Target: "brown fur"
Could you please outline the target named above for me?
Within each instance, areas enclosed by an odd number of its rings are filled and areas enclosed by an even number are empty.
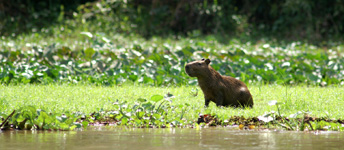
[[[199,85],[204,93],[205,103],[206,108],[211,100],[218,106],[228,106],[239,107],[246,106],[253,107],[253,99],[246,85],[241,81],[229,76],[223,76],[221,75],[209,65],[210,61],[209,59],[203,60],[201,61],[196,61],[186,64],[185,69],[186,73],[191,77],[197,77]]]

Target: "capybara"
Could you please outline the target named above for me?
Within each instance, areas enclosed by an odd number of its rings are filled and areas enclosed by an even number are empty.
[[[203,59],[200,61],[194,61],[186,64],[185,69],[186,73],[191,77],[197,77],[198,83],[202,90],[204,94],[205,102],[205,106],[208,107],[210,101],[213,101],[218,106],[222,106],[243,107],[247,106],[249,107],[253,107],[253,99],[250,92],[245,84],[241,81],[232,77],[228,76],[223,76],[221,75],[209,65],[211,61],[208,59]]]

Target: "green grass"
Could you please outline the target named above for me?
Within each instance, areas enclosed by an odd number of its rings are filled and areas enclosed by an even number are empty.
[[[313,117],[325,117],[331,119],[344,119],[344,113],[343,109],[344,103],[344,88],[340,86],[335,86],[323,88],[319,87],[295,86],[289,87],[278,85],[251,85],[249,87],[254,99],[254,109],[248,109],[222,108],[216,107],[213,102],[208,109],[204,108],[204,103],[203,94],[199,88],[195,86],[167,87],[161,87],[126,85],[109,87],[86,85],[63,85],[54,84],[50,85],[30,85],[0,86],[0,113],[10,114],[15,109],[25,106],[31,105],[44,110],[55,113],[74,112],[92,113],[102,110],[108,111],[117,109],[113,103],[117,100],[120,102],[128,101],[128,105],[134,105],[138,98],[143,98],[149,100],[154,95],[163,95],[170,93],[175,96],[171,104],[176,106],[179,105],[189,106],[185,115],[185,119],[191,121],[196,120],[199,114],[206,114],[208,113],[215,114],[221,119],[227,119],[233,116],[256,117],[272,111],[277,111],[276,106],[269,106],[268,101],[275,100],[282,103],[279,107],[282,115],[286,116],[297,113],[299,111],[309,111]],[[192,89],[198,89],[198,96],[193,96]]]

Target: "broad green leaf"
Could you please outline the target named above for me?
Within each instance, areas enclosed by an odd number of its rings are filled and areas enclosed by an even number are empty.
[[[154,116],[153,117],[156,119],[160,119],[161,115],[156,113],[152,115]]]
[[[93,36],[93,34],[89,32],[82,32],[79,34],[87,36],[88,38],[92,38]]]
[[[138,112],[138,117],[141,118],[143,117],[145,113],[143,111],[139,111],[141,112]]]
[[[88,121],[83,121],[82,124],[83,128],[88,128],[86,127],[90,124],[89,123]]]
[[[18,118],[17,117],[15,121],[20,122],[24,121],[25,119],[26,118],[21,115],[19,115]]]
[[[121,125],[126,125],[128,121],[128,118],[124,117],[121,119]]]
[[[69,130],[69,125],[65,123],[60,123],[59,125],[60,129],[65,130]]]
[[[143,98],[138,98],[137,101],[142,102],[146,102],[147,100]]]
[[[82,126],[82,124],[77,122],[75,122],[72,124],[76,126],[76,128],[81,128]],[[72,128],[71,130],[73,130]]]
[[[88,48],[84,51],[85,55],[85,58],[89,60],[91,60],[93,55],[95,54],[95,50],[92,48]]]
[[[163,99],[164,97],[160,95],[153,95],[151,98],[152,101],[157,102]]]

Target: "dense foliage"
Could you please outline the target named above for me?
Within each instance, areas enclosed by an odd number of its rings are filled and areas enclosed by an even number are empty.
[[[5,35],[5,36],[18,34],[24,32],[35,32],[39,31],[42,27],[48,27],[55,24],[63,22],[64,19],[72,17],[73,12],[77,11],[77,8],[79,5],[91,0],[75,0],[71,1],[67,0],[52,0],[48,1],[44,0],[5,0],[0,2],[0,35]]]
[[[214,39],[200,40],[185,39],[181,43],[174,45],[168,42],[164,43],[159,43],[162,41],[144,43],[130,44],[123,45],[114,43],[109,39],[99,34],[94,35],[88,32],[84,32],[80,34],[87,37],[87,42],[78,41],[85,47],[77,47],[59,46],[55,43],[48,45],[37,45],[25,47],[26,51],[22,51],[22,47],[15,46],[10,42],[3,42],[0,52],[0,82],[8,84],[11,83],[49,83],[59,81],[74,83],[79,82],[95,83],[101,85],[109,85],[120,84],[127,81],[152,85],[184,85],[190,83],[195,84],[195,80],[188,77],[184,72],[185,63],[204,58],[208,58],[212,59],[211,66],[222,74],[236,77],[245,82],[255,82],[289,84],[302,83],[318,85],[337,84],[343,84],[344,78],[344,60],[342,59],[343,54],[340,46],[324,51],[314,46],[297,43],[293,43],[284,47],[277,47],[266,44],[254,45],[237,43],[233,42],[227,45],[222,45],[214,41]]]
[[[325,40],[328,38],[338,40],[344,32],[344,5],[343,1],[339,0],[301,1],[303,0],[280,0],[276,1],[268,0],[246,0],[242,1],[226,0],[180,0],[182,1],[170,0],[159,1],[153,0],[104,0],[93,2],[89,0],[65,1],[67,0],[51,1],[39,0],[33,1],[14,0],[0,2],[0,35],[10,35],[13,33],[20,33],[24,31],[39,31],[57,23],[63,24],[66,18],[73,18],[79,20],[75,26],[82,24],[93,24],[87,28],[93,27],[93,31],[103,29],[106,31],[128,33],[138,33],[145,37],[149,37],[154,35],[182,34],[187,35],[194,32],[205,33],[203,34],[213,33],[230,35],[237,34],[249,36],[257,35],[272,36],[283,39],[310,39]]]

